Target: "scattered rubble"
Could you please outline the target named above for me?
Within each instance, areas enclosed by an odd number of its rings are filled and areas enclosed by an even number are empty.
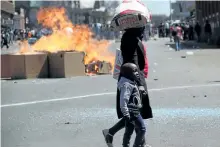
[[[111,74],[112,70],[112,67],[110,63],[105,61],[94,61],[86,65],[86,72],[88,75],[95,74],[93,75],[102,74]]]

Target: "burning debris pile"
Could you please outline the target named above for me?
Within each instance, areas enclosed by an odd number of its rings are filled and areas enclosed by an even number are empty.
[[[103,61],[93,61],[93,62],[86,65],[86,73],[91,74],[89,75],[98,74],[107,74],[111,72],[112,70],[112,65],[110,63]]]
[[[98,41],[92,37],[93,34],[89,27],[85,25],[75,25],[71,23],[67,16],[64,8],[48,7],[50,8],[42,8],[38,11],[37,16],[38,23],[45,28],[50,28],[53,33],[47,36],[42,36],[37,42],[30,46],[26,40],[21,44],[20,53],[25,54],[31,52],[45,52],[54,53],[62,51],[72,51],[83,52],[85,53],[84,62],[87,68],[86,69],[87,73],[97,73],[97,71],[100,71],[101,63],[108,63],[110,70],[114,63],[114,54],[108,51],[109,42],[105,40]],[[96,69],[91,68],[94,64]],[[106,62],[99,62],[104,61]]]

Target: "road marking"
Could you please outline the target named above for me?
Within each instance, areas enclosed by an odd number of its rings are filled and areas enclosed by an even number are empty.
[[[63,101],[67,100],[78,99],[90,97],[100,96],[109,95],[113,95],[117,93],[114,92],[110,92],[108,93],[104,93],[92,94],[80,96],[69,97],[65,98],[60,98],[45,100],[38,101],[24,102],[20,103],[16,103],[1,105],[1,108],[17,106],[29,105],[34,104],[45,103],[52,102]],[[156,91],[173,90],[179,89],[194,88],[211,87],[217,87],[219,86],[220,88],[220,84],[205,84],[207,85],[203,84],[205,85],[194,85],[182,86],[178,86],[162,88],[149,89],[148,91],[151,92]]]
[[[219,87],[220,85],[220,84],[204,84],[202,85],[194,85],[180,86],[168,87],[164,88],[150,89],[148,90],[151,91],[158,91],[171,90],[182,89],[191,88],[195,88],[210,87]]]
[[[1,105],[2,108],[5,107],[19,106],[26,105],[34,104],[43,103],[54,102],[58,101],[62,101],[74,99],[79,99],[89,97],[101,96],[106,95],[111,95],[116,93],[114,92],[109,92],[111,93],[106,93],[92,94],[80,96],[70,97],[64,98],[60,98],[45,100],[37,101],[27,102],[17,103],[11,104]]]

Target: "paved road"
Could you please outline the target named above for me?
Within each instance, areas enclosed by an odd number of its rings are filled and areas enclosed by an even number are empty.
[[[6,81],[1,81],[2,87],[2,123],[1,127],[2,133],[2,147],[46,147],[50,146],[57,147],[104,147],[106,146],[101,133],[102,129],[112,126],[117,121],[115,109],[115,89],[116,81],[112,79],[112,75],[103,75],[105,76],[83,77],[77,77],[66,79],[49,79]],[[150,66],[150,72],[148,81],[148,85],[154,118],[146,121],[147,127],[147,142],[154,147],[219,147],[220,125],[220,65],[219,50],[189,50],[194,52],[194,55],[186,55],[187,50],[176,52],[166,46],[170,39],[160,39],[156,41],[152,40],[147,43]],[[114,143],[116,147],[121,146],[122,135],[123,131],[121,131],[115,136]],[[111,46],[112,50],[120,45],[116,43]]]
[[[19,51],[19,43],[17,42],[12,43],[14,44],[9,44],[9,48],[7,49],[5,45],[2,49],[1,47],[1,54],[15,53]]]

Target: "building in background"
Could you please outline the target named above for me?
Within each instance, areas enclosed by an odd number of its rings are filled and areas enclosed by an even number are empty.
[[[27,28],[29,23],[29,18],[30,6],[30,2],[32,1],[19,1],[15,0],[14,2],[15,6],[15,10],[17,14],[18,12],[18,15],[23,15],[24,19],[24,27]],[[17,15],[15,18],[17,19]],[[25,14],[20,14],[22,13],[23,13]]]
[[[20,10],[21,8],[24,9],[25,25],[26,28],[35,28],[39,27],[39,24],[37,22],[37,14],[38,10],[42,7],[56,6],[57,7],[63,7],[67,9],[67,14],[69,17],[69,18],[73,17],[71,16],[72,12],[71,10],[72,1],[48,1],[31,0],[27,1],[15,1],[15,11],[19,14],[20,14]]]
[[[196,1],[196,18],[198,22],[199,22],[203,29],[204,32],[204,28],[204,27],[206,20],[209,20],[210,23],[212,28],[213,36],[212,34],[212,39],[213,43],[220,45],[220,1]],[[204,33],[203,32],[203,37],[204,35]]]
[[[107,22],[112,18],[111,14],[114,15],[110,12],[114,12],[114,10],[117,6],[118,5],[118,1],[105,1],[95,0],[85,1],[81,0],[67,1],[63,0],[57,1],[29,0],[31,1],[15,1],[15,10],[19,15],[20,13],[20,8],[24,9],[25,27],[28,28],[35,28],[40,26],[37,22],[37,18],[36,16],[38,11],[40,7],[48,7],[52,6],[59,7],[64,7],[70,20],[75,24],[84,24],[101,23],[105,24]]]
[[[1,1],[1,27],[4,28],[13,28],[13,18],[15,10],[13,1],[4,0],[6,1]]]
[[[25,13],[23,8],[20,8],[19,13],[19,15],[16,11],[14,14],[13,21],[13,29],[20,30],[24,30],[25,28]]]
[[[172,2],[171,6],[173,10],[172,15],[172,19],[175,20],[184,20],[189,19],[192,15],[192,14],[195,9],[195,1],[177,1],[173,3]]]
[[[73,22],[77,24],[85,23],[86,24],[98,23],[105,24],[111,19],[113,15],[112,13],[118,5],[119,3],[119,1],[104,1],[96,0],[86,1],[79,0],[81,1],[77,1],[77,4],[74,3],[73,11],[74,15],[73,17],[74,17]]]
[[[154,14],[152,16],[151,24],[152,22],[153,26],[157,27],[162,23],[163,23],[169,19],[169,17],[165,15],[159,14],[158,15]]]
[[[72,22],[75,24],[84,24],[82,23],[89,24],[91,22],[91,18],[90,14],[93,8],[93,6],[91,5],[84,6],[82,2],[83,1],[79,1],[80,0],[76,1],[73,1],[72,6]]]

